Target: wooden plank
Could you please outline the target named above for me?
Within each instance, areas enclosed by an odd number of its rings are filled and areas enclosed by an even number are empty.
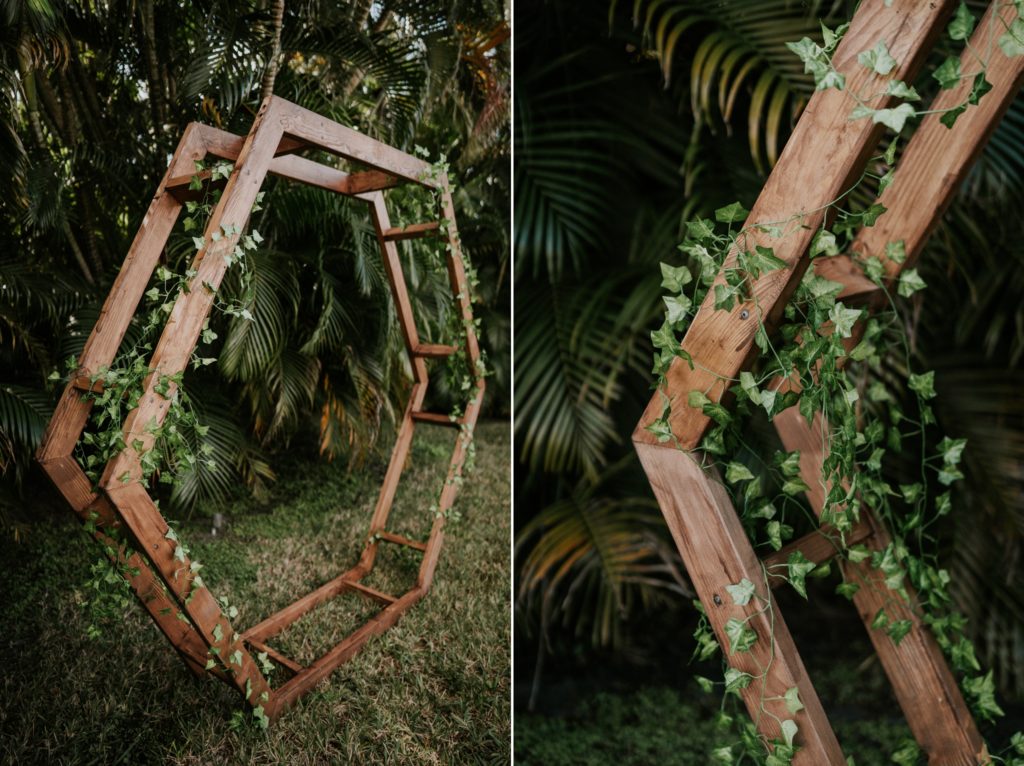
[[[930,762],[952,766],[975,766],[983,762],[984,743],[956,682],[930,632],[913,611],[903,604],[885,585],[885,574],[871,568],[868,561],[858,565],[840,562],[845,581],[858,583],[861,587],[854,596],[854,603],[863,620],[909,725],[918,743],[930,757]],[[819,413],[811,427],[794,406],[775,416],[774,424],[786,451],[801,450],[801,475],[808,484],[819,484],[827,445],[828,426]],[[882,631],[871,629],[870,625],[880,609],[885,609],[892,620],[908,620],[913,624],[910,633],[897,645]],[[890,535],[865,507],[860,516],[873,532],[862,541],[873,551],[883,551],[891,542]],[[816,515],[822,516],[824,493],[808,493],[808,499]],[[917,602],[917,596],[912,587],[906,584],[912,604]]]
[[[376,192],[368,198],[371,216],[377,235],[379,245],[382,251],[385,267],[403,338],[412,363],[415,381],[426,385],[428,378],[425,363],[422,358],[415,357],[415,348],[420,345],[415,320],[396,245],[386,240],[384,234],[391,226],[382,191]]]
[[[746,221],[746,226],[775,223],[784,229],[779,238],[752,229],[743,246],[751,251],[756,245],[770,247],[789,267],[765,274],[751,285],[754,299],[726,311],[714,310],[714,290],[709,291],[682,344],[694,361],[693,369],[678,357],[667,371],[665,389],[654,394],[635,432],[634,440],[656,445],[661,443],[645,428],[661,416],[665,393],[672,401],[669,426],[684,450],[698,446],[710,421],[701,409],[688,407],[687,396],[691,390],[705,391],[712,400],[719,401],[727,387],[723,381],[734,380],[755,352],[754,340],[760,314],[771,329],[807,265],[805,256],[811,240],[823,220],[826,205],[843,193],[877,142],[882,128],[865,119],[849,120],[854,104],[847,91],[884,92],[885,82],[892,78],[911,81],[953,6],[950,2],[893,3],[889,8],[883,0],[867,0],[860,5],[833,57],[835,67],[846,76],[847,90],[815,91]],[[880,77],[856,61],[861,51],[874,47],[879,40],[885,40],[898,64],[888,78]],[[727,258],[723,271],[736,265],[736,251]],[[660,446],[673,450],[672,440]]]
[[[471,288],[468,284],[459,234],[456,219],[454,205],[447,176],[441,179],[442,184],[441,197],[441,218],[446,224],[448,247],[446,262],[449,275],[450,287],[461,312],[465,331],[465,346],[468,360],[473,367],[480,358],[480,350],[473,317]],[[482,386],[478,395],[484,394]]]
[[[412,412],[422,406],[427,388],[426,384],[414,383],[399,429],[370,523],[370,543],[364,548],[359,563],[367,572],[373,567],[379,544],[373,537],[377,534],[384,533],[400,477],[407,462],[414,430]]]
[[[908,143],[896,169],[893,182],[876,200],[888,209],[873,226],[862,229],[849,250],[863,258],[876,257],[882,261],[890,280],[897,278],[900,270],[914,264],[964,179],[1024,82],[1024,56],[1007,58],[999,46],[993,44],[991,23],[994,15],[999,14],[1001,21],[996,19],[995,36],[999,36],[1017,15],[1013,4],[995,2],[991,4],[961,57],[962,72],[978,71],[977,55],[990,55],[986,78],[993,88],[979,102],[960,115],[951,130],[940,123],[941,114],[934,113],[926,115]],[[877,296],[880,289],[864,276],[862,268],[847,254],[814,261],[817,274],[845,285],[840,297],[847,301]],[[945,110],[959,105],[971,91],[973,78],[965,78],[957,87],[941,91],[928,110]],[[904,264],[897,264],[886,257],[886,244],[904,240],[907,258]]]
[[[450,415],[443,413],[437,413],[418,411],[414,411],[411,415],[413,421],[423,423],[455,428],[461,428],[461,422],[459,419],[453,420]]]
[[[674,449],[664,449],[639,441],[633,442],[704,609],[730,666],[753,677],[748,687],[739,691],[761,735],[774,739],[781,736],[780,720],[793,719],[799,728],[795,742],[802,748],[793,761],[796,766],[842,766],[846,762],[785,622],[766,583],[766,575],[719,480],[701,467],[702,455]],[[731,652],[725,624],[731,619],[745,620],[758,637],[748,652]],[[744,606],[735,604],[725,588],[745,579],[754,584],[757,596]],[[789,689],[796,687],[805,709],[795,714],[789,712],[782,698]]]
[[[372,600],[388,605],[393,603],[397,600],[396,597],[389,595],[365,585],[355,580],[344,580],[344,587],[366,596]]]
[[[300,673],[305,667],[277,651],[272,647],[255,640],[249,639],[244,639],[246,643],[258,652],[266,653],[269,659],[279,665],[287,668],[294,673]]]
[[[123,573],[137,599],[192,672],[202,676],[206,659],[206,645],[190,623],[178,619],[179,608],[163,587],[145,560],[134,552],[126,556],[125,549],[106,532],[120,525],[107,498],[94,492],[88,479],[74,458],[69,456],[45,461],[41,466],[83,523],[93,521],[95,529],[91,534],[111,561]]]
[[[214,189],[223,189],[227,183],[227,179],[222,178],[212,181],[212,171],[208,170],[188,174],[174,177],[168,180],[165,187],[167,192],[171,194],[181,203],[189,201],[202,199],[208,192]],[[193,188],[193,179],[198,179],[201,188]]]
[[[280,108],[285,134],[347,159],[357,161],[375,170],[383,171],[391,175],[429,187],[436,186],[429,178],[431,167],[429,163],[339,124],[300,106],[272,96],[269,101]]]
[[[265,640],[278,634],[317,606],[337,596],[349,583],[366,575],[369,570],[360,564],[336,577],[265,619],[256,625],[244,631],[242,635],[245,640]]]
[[[345,189],[341,192],[350,195],[356,195],[390,188],[401,185],[405,181],[385,172],[373,170],[350,174],[345,185]]]
[[[196,160],[204,157],[206,149],[199,130],[190,124],[184,133],[135,237],[79,359],[78,376],[89,377],[93,372],[111,364],[155,268],[166,241],[177,219],[181,204],[164,190],[168,179],[192,169]],[[41,462],[70,455],[87,421],[91,403],[82,400],[81,393],[72,380],[66,387],[45,432],[36,456]]]
[[[426,543],[417,541],[398,535],[384,531],[374,533],[378,539],[421,551],[426,551]]]
[[[864,541],[873,534],[873,527],[866,521],[861,521],[855,525],[853,530],[844,535],[830,525],[825,524],[818,529],[784,546],[780,550],[763,557],[762,561],[769,574],[769,585],[774,589],[788,581],[783,577],[772,576],[772,570],[785,566],[791,554],[798,551],[816,565],[820,565],[832,559],[841,552],[843,543],[848,546],[855,545]]]
[[[444,358],[455,353],[456,347],[450,345],[438,344],[426,344],[420,343],[414,348],[413,352],[415,356],[426,358]]]
[[[234,162],[240,154],[246,141],[246,136],[241,136],[201,123],[190,123],[188,127],[195,130],[200,136],[209,154]],[[283,156],[309,148],[307,144],[292,137],[282,136],[274,153],[275,157]]]
[[[211,656],[227,675],[227,680],[240,691],[247,703],[255,707],[269,702],[270,688],[265,678],[216,600],[207,588],[193,584],[196,576],[190,557],[178,550],[178,543],[168,537],[169,526],[143,486],[137,482],[131,481],[105,492],[123,523],[137,541],[140,552],[171,594],[177,599],[181,610],[189,619],[206,646],[210,647]],[[260,699],[265,692],[269,700]]]
[[[189,290],[178,295],[150,362],[150,368],[154,370],[143,382],[144,391],[137,408],[128,415],[124,424],[125,442],[129,445],[142,442],[141,450],[129,446],[108,464],[100,481],[101,486],[108,488],[117,487],[127,479],[138,480],[142,475],[139,453],[150,449],[154,441],[152,424],[161,425],[177,387],[172,381],[166,394],[157,393],[156,389],[161,377],[176,374],[186,368],[227,267],[226,257],[232,252],[245,226],[275,150],[281,140],[281,115],[273,108],[274,100],[269,99],[258,114],[234,167],[224,193],[210,217],[204,235],[207,245],[199,251],[193,264],[196,273]],[[236,226],[235,232],[213,241],[212,234],[222,232],[222,226]]]
[[[383,632],[392,626],[402,614],[423,597],[424,593],[420,588],[415,588],[387,607],[309,666],[275,690],[267,715],[275,719],[298,699],[359,651],[370,638]]]
[[[390,228],[384,232],[384,239],[388,241],[399,241],[419,238],[437,233],[440,227],[439,221],[407,225],[403,227],[396,227]]]

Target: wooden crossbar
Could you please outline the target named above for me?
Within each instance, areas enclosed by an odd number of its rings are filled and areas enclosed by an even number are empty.
[[[193,673],[210,672],[238,689],[249,705],[274,718],[356,652],[373,636],[387,629],[428,591],[442,542],[444,521],[454,500],[485,387],[466,277],[446,178],[437,178],[427,163],[276,97],[265,99],[246,137],[195,123],[188,125],[152,202],[44,436],[36,458],[81,519],[95,526],[93,533],[125,575],[141,603]],[[411,391],[370,525],[372,540],[355,566],[243,632],[236,632],[216,599],[196,579],[191,560],[178,543],[141,480],[140,454],[152,446],[153,433],[165,418],[174,389],[157,391],[160,378],[184,372],[226,269],[225,255],[235,247],[257,194],[268,174],[358,198],[369,205],[413,375]],[[384,532],[400,476],[407,461],[416,418],[423,405],[429,380],[425,361],[452,355],[455,346],[420,343],[396,246],[388,234],[394,227],[412,235],[440,229],[440,224],[415,224],[405,229],[391,226],[382,191],[408,181],[434,189],[447,224],[446,264],[454,307],[466,327],[465,349],[476,375],[427,541],[421,543]],[[154,350],[139,402],[122,425],[128,447],[109,462],[95,490],[72,455],[88,420],[91,401],[83,393],[103,391],[103,380],[91,381],[95,372],[111,365],[183,204],[194,195],[195,163],[211,155],[234,163],[203,235],[208,244],[195,256],[193,282],[175,300],[168,323]],[[317,606],[347,590],[381,603],[384,609],[307,668],[264,643]],[[360,582],[374,567],[377,540],[396,542],[424,552],[415,586],[399,598],[386,594]],[[372,169],[349,174],[298,155],[306,150],[326,151]],[[260,651],[295,675],[275,690],[270,687],[253,656]],[[109,536],[115,528],[125,533],[134,552]],[[209,171],[198,174],[199,185],[214,183]],[[213,232],[232,231],[214,239]]]
[[[669,372],[665,389],[653,397],[633,436],[636,449],[712,626],[731,666],[756,677],[741,693],[763,736],[778,736],[777,717],[796,719],[800,749],[793,764],[841,766],[844,760],[781,616],[775,611],[774,657],[764,656],[768,642],[757,641],[747,653],[731,653],[724,624],[730,619],[748,619],[760,639],[768,630],[748,608],[739,607],[723,594],[724,587],[746,578],[756,585],[758,597],[772,605],[770,588],[784,580],[769,575],[797,550],[816,564],[831,560],[842,544],[827,524],[758,562],[717,475],[700,467],[705,458],[696,449],[709,423],[706,415],[686,403],[688,391],[699,389],[718,401],[726,391],[718,376],[732,380],[751,360],[755,318],[762,318],[770,331],[807,264],[808,239],[823,221],[819,214],[804,214],[800,223],[808,227],[768,242],[789,267],[763,276],[752,286],[762,317],[749,302],[731,312],[715,311],[711,294],[696,316],[682,344],[695,362],[692,367],[677,359]],[[952,131],[940,123],[940,112],[961,103],[972,85],[966,78],[958,88],[941,92],[908,144],[891,185],[877,200],[889,210],[874,227],[862,229],[850,250],[857,257],[880,257],[891,287],[904,266],[912,264],[989,135],[1022,85],[1024,57],[1007,58],[987,42],[994,13],[1008,24],[1016,12],[1011,4],[993,2],[963,55],[963,66],[970,70],[974,50],[993,50],[986,74],[993,90],[958,119]],[[866,626],[883,607],[893,620],[909,620],[912,630],[897,644],[878,630],[868,632],[914,735],[933,766],[977,766],[989,762],[987,751],[954,678],[930,632],[906,603],[888,597],[883,572],[839,559],[844,579],[861,586],[852,599]],[[879,134],[864,121],[849,122],[842,92],[815,93],[745,225],[788,219],[793,212],[820,208],[858,172]],[[847,89],[858,89],[870,75],[848,63],[871,40],[886,39],[899,64],[892,76],[910,81],[950,10],[951,3],[903,4],[899,9],[871,0],[861,4],[833,60],[847,78]],[[812,510],[821,518],[827,490],[820,482],[830,426],[818,414],[810,425],[794,406],[773,418],[785,450],[800,450],[800,470]],[[843,284],[842,298],[875,306],[887,301],[878,287],[866,279],[852,255],[816,260],[815,273]],[[868,509],[861,509],[861,521],[841,539],[845,545],[863,544],[872,552],[885,551],[892,537]],[[666,395],[673,402],[670,425],[682,451],[671,442],[662,444],[645,428],[660,416]],[[771,708],[772,696],[795,685],[807,708],[796,715]],[[903,240],[908,258],[902,266],[885,260],[886,243]],[[780,391],[795,381],[776,379],[770,386]],[[863,323],[855,329],[854,343],[863,329]],[[908,585],[911,605],[917,597]],[[724,268],[736,261],[732,253]]]

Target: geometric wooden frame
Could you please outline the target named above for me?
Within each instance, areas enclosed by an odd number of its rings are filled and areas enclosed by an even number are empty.
[[[753,297],[728,311],[715,310],[711,289],[681,343],[693,363],[676,358],[633,432],[633,443],[720,646],[728,648],[727,621],[741,619],[759,636],[774,635],[774,645],[758,640],[747,652],[728,654],[729,665],[754,677],[740,694],[760,734],[769,740],[781,737],[780,720],[793,719],[798,725],[796,764],[842,766],[845,760],[781,612],[772,607],[770,620],[754,598],[746,605],[735,604],[724,588],[745,578],[754,584],[761,602],[776,606],[765,568],[798,549],[817,564],[831,559],[837,550],[818,530],[761,561],[755,552],[718,475],[708,469],[698,447],[710,423],[702,408],[687,405],[689,391],[703,391],[714,401],[723,401],[727,384],[752,362],[759,306],[769,333],[810,263],[808,250],[813,234],[824,224],[825,208],[857,178],[882,132],[867,120],[849,120],[850,104],[844,92],[831,89],[814,93],[743,226],[757,244],[770,245],[788,268],[763,274],[751,287]],[[992,51],[985,77],[993,88],[948,130],[936,112],[928,113],[905,147],[894,182],[878,198],[888,212],[858,234],[849,251],[882,260],[891,287],[903,268],[912,265],[970,167],[1023,83],[1024,55],[1007,59],[989,37],[992,22],[1008,25],[1017,14],[1014,5],[993,1],[962,56],[962,71],[972,71],[974,50]],[[899,604],[899,618],[911,621],[912,629],[898,645],[869,627],[869,634],[913,734],[933,766],[974,766],[991,762],[985,746],[954,677],[929,630],[912,611]],[[953,2],[887,4],[884,0],[862,1],[832,60],[846,79],[848,91],[885,92],[885,81],[857,63],[858,54],[884,39],[898,64],[890,76],[910,83],[953,8]],[[786,451],[801,450],[801,471],[812,510],[821,517],[826,497],[819,477],[828,446],[823,436],[829,430],[819,416],[812,428],[794,406],[772,419]],[[844,285],[841,296],[847,304],[860,303],[870,310],[886,301],[883,293],[848,255],[815,260],[815,273]],[[865,584],[853,598],[860,616],[868,626],[887,597],[879,574],[867,565],[842,564],[849,580]],[[891,537],[869,508],[852,534],[872,550],[885,550]],[[784,238],[758,243],[757,223],[785,220],[798,211],[804,225]],[[929,110],[949,109],[963,102],[972,85],[967,77],[956,88],[941,91]],[[662,443],[647,427],[660,419],[667,396],[672,405],[668,423],[674,438]],[[900,265],[886,258],[886,242],[904,240],[907,260]],[[784,694],[795,686],[805,707],[795,715],[786,708]],[[777,378],[770,386],[779,391],[793,382]],[[722,270],[735,267],[736,253],[729,254]],[[863,331],[863,322],[854,329],[853,344]]]
[[[448,178],[432,174],[428,163],[273,95],[263,102],[245,138],[199,123],[189,123],[165,173],[47,429],[37,457],[49,477],[110,556],[122,568],[136,596],[186,664],[196,675],[208,671],[239,689],[248,705],[272,719],[363,647],[367,640],[387,629],[430,589],[442,543],[446,513],[452,506],[486,385],[478,367],[480,355]],[[414,380],[359,562],[348,570],[245,631],[237,633],[218,601],[205,587],[194,587],[189,558],[175,558],[176,543],[167,537],[169,527],[141,481],[140,453],[153,446],[152,423],[163,423],[175,385],[162,395],[155,390],[162,376],[173,376],[186,368],[227,267],[225,258],[235,247],[267,173],[365,200],[375,227]],[[196,254],[190,288],[178,295],[150,362],[142,397],[123,425],[125,444],[144,443],[138,451],[130,446],[112,459],[94,488],[72,455],[87,422],[91,403],[82,393],[96,386],[90,376],[112,363],[189,191],[196,161],[209,155],[234,162],[234,168],[206,226],[205,247]],[[465,354],[475,380],[460,420],[422,410],[428,383],[426,360],[456,354],[456,347],[420,343],[395,241],[439,233],[447,238],[446,264],[451,291],[465,326]],[[417,422],[460,429],[427,541],[417,541],[387,532],[386,524]],[[345,591],[354,591],[383,606],[376,615],[306,668],[263,643],[318,605]],[[398,544],[422,553],[416,585],[397,598],[360,583],[373,568],[380,543]],[[390,223],[382,190],[410,181],[434,190],[440,197],[440,221],[395,228]],[[371,169],[349,174],[295,154],[305,149],[322,150]],[[292,676],[272,690],[253,655],[262,652]],[[134,544],[131,553],[111,539],[116,528]],[[214,242],[213,232],[233,231]]]

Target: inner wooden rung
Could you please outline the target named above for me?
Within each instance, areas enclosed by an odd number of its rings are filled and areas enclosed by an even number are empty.
[[[839,541],[843,538],[836,528],[828,524],[788,544],[779,550],[763,558],[762,561],[769,573],[769,583],[772,589],[788,581],[781,576],[771,577],[773,567],[780,568],[785,566],[790,555],[798,550],[810,561],[817,565],[827,562],[838,554]],[[847,546],[855,545],[873,536],[874,532],[873,527],[865,519],[861,519],[845,537]]]
[[[415,541],[399,535],[383,531],[376,532],[376,537],[382,540],[411,548],[425,552],[427,546],[426,543]]]
[[[247,644],[258,652],[265,652],[269,658],[277,664],[287,668],[296,674],[305,669],[302,665],[276,651],[275,649],[261,642],[250,639],[244,639]]]
[[[168,180],[165,185],[165,191],[171,194],[180,202],[184,202],[200,198],[207,190],[226,187],[227,179],[222,177],[211,183],[212,171],[204,170],[197,173],[173,177]],[[193,178],[198,178],[201,188],[197,189],[192,188]]]
[[[389,605],[398,600],[394,597],[376,590],[354,580],[344,580],[345,586],[357,591],[383,604]]]
[[[438,221],[414,224],[403,227],[393,227],[386,230],[383,235],[384,241],[397,241],[417,238],[429,235],[439,230],[440,226]]]
[[[104,388],[104,384],[103,380],[92,381],[89,376],[79,375],[71,381],[72,387],[83,392],[94,392],[98,393],[102,392]]]
[[[413,354],[418,357],[429,358],[443,358],[451,355],[455,353],[456,347],[451,345],[435,344],[421,344],[416,345],[413,350]]]
[[[456,428],[460,428],[462,423],[459,419],[453,420],[448,414],[416,411],[412,411],[411,416],[413,421],[433,424]]]

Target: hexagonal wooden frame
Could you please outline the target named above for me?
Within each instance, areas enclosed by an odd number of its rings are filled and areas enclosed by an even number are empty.
[[[429,164],[278,97],[265,99],[245,138],[194,122],[188,125],[81,355],[76,375],[65,388],[36,457],[80,518],[116,563],[121,563],[134,593],[189,668],[197,675],[210,672],[239,689],[248,704],[272,719],[363,647],[369,638],[384,631],[428,592],[438,560],[447,510],[452,506],[486,385],[478,370],[479,348],[447,177],[437,178]],[[182,373],[190,358],[227,267],[225,257],[233,251],[267,173],[366,200],[377,233],[414,380],[359,562],[352,568],[242,633],[237,633],[208,588],[194,586],[190,559],[175,558],[176,543],[167,537],[169,527],[142,483],[139,454],[152,446],[151,424],[163,422],[174,387],[163,396],[154,390],[161,377]],[[196,254],[191,289],[178,296],[152,357],[142,397],[124,423],[125,443],[144,443],[139,452],[130,447],[110,461],[95,489],[72,455],[86,425],[92,403],[81,394],[96,387],[90,376],[112,363],[183,204],[190,196],[195,162],[211,155],[236,163],[204,232],[208,246]],[[465,322],[465,352],[476,381],[462,419],[421,410],[429,381],[425,359],[451,356],[457,347],[420,343],[395,241],[434,234],[447,237],[447,269],[452,293]],[[417,421],[460,429],[428,538],[424,543],[387,532],[386,524]],[[350,590],[383,605],[375,616],[306,668],[263,643],[321,603]],[[373,568],[378,547],[383,541],[420,551],[423,555],[415,587],[397,598],[360,583]],[[442,220],[392,228],[381,191],[409,181],[439,192]],[[323,150],[371,169],[349,174],[294,154],[305,149]],[[273,690],[253,656],[261,651],[293,676]],[[134,543],[134,552],[114,541],[108,532],[120,527]],[[211,235],[224,225],[234,232],[214,242]]]

